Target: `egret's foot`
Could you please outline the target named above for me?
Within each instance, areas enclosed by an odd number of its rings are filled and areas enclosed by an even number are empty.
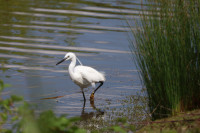
[[[93,110],[94,108],[95,110],[94,99],[90,99],[90,104],[92,108],[93,106]]]
[[[90,101],[94,101],[94,91],[90,96]]]

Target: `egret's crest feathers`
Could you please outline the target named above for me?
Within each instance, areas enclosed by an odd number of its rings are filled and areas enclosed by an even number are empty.
[[[83,66],[81,62],[78,58],[79,57],[76,57],[80,65]]]

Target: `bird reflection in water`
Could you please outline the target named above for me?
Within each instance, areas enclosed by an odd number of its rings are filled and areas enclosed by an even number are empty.
[[[101,110],[97,108],[96,107],[94,103],[94,100],[90,100],[90,105],[93,109],[94,110],[96,111],[94,112],[85,112],[85,103],[87,102],[84,102],[81,115],[82,120],[84,120],[84,121],[89,119],[96,118],[94,119],[102,117],[104,115],[104,111]]]
[[[94,110],[96,111],[94,112],[85,112],[85,107],[86,101],[84,101],[82,110],[81,115],[82,120],[85,120],[83,121],[88,120],[93,118],[97,119],[95,118],[102,118],[103,114],[104,116],[104,111],[101,110],[97,108],[96,107],[94,103],[94,99],[90,99],[90,105],[93,109]],[[68,95],[63,95],[61,96],[49,97],[45,98],[41,98],[41,100],[54,99],[60,98]]]

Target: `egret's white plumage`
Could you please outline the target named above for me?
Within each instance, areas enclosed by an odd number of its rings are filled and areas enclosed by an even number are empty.
[[[97,90],[99,88],[104,84],[102,83],[106,80],[105,78],[105,74],[102,72],[100,72],[91,67],[87,66],[83,66],[79,59],[78,59],[74,53],[70,52],[65,55],[64,59],[63,59],[56,64],[57,65],[61,63],[66,60],[71,60],[71,62],[68,68],[68,69],[70,76],[70,77],[74,83],[78,85],[81,89],[83,94],[84,100],[85,102],[85,96],[83,90],[83,89],[88,87],[91,86],[94,88],[95,88],[95,83],[100,83],[100,84],[94,91],[91,95],[90,98],[93,98],[94,96],[94,94]],[[81,65],[76,66],[76,60],[78,60]]]

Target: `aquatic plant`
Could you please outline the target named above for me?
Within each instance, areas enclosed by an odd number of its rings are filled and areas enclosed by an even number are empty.
[[[140,74],[144,85],[146,87],[149,101],[149,107],[152,114],[152,118],[155,119],[164,117],[175,114],[178,112],[200,108],[200,60],[200,0],[194,0],[190,1],[186,0],[147,0],[148,5],[150,6],[142,8],[148,8],[148,15],[145,11],[141,16],[141,21],[138,21],[138,26],[137,30],[132,30],[132,34],[134,37],[131,42],[131,48],[135,62],[140,70]]]

